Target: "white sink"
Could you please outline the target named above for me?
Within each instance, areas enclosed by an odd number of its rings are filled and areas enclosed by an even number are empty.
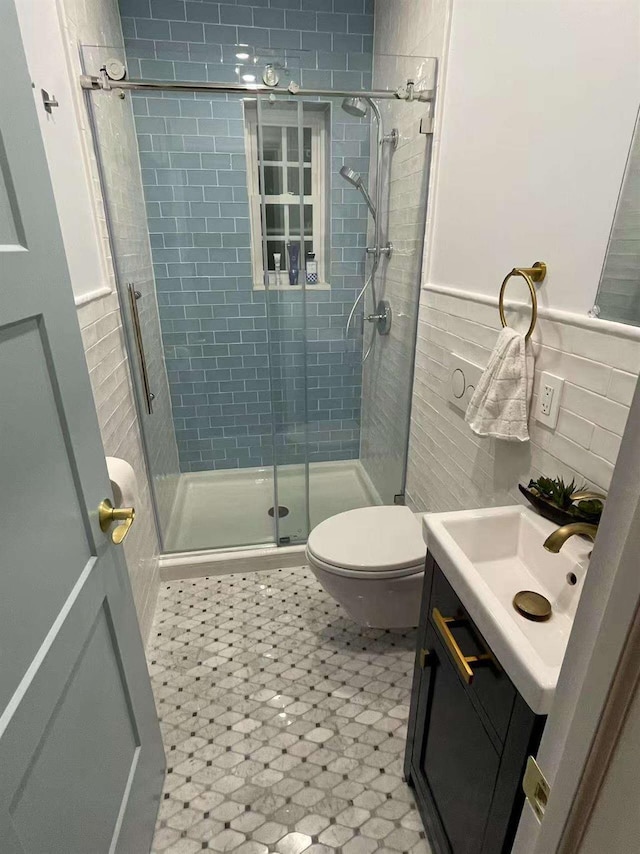
[[[558,527],[527,508],[516,505],[506,507],[454,512],[427,514],[423,516],[423,535],[429,549],[498,660],[531,709],[541,715],[549,712],[582,587],[592,543],[580,537],[573,537],[566,542],[559,554],[548,553],[542,546],[547,536]],[[552,616],[545,622],[531,621],[517,612],[513,605],[514,595],[523,589],[542,593],[552,604]]]

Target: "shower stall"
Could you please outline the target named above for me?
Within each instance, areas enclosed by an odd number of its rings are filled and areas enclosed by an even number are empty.
[[[361,74],[362,90],[320,88],[309,84],[305,52],[232,45],[197,79],[148,79],[141,74],[140,61],[106,46],[82,46],[86,96],[133,383],[160,539],[165,552],[304,544],[311,528],[329,516],[357,507],[403,500],[431,137],[420,132],[420,123],[432,114],[436,66],[435,59],[387,57],[383,84],[373,90],[369,74]]]

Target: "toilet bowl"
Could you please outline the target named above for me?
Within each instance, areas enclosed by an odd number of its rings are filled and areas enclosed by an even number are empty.
[[[374,506],[347,511],[328,518],[310,532],[306,549],[306,556],[310,567],[323,588],[341,605],[353,620],[364,626],[380,628],[406,628],[418,625],[426,549],[421,534],[420,526],[413,513],[404,506]]]

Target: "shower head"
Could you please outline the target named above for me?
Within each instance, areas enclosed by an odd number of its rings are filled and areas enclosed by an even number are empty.
[[[360,174],[346,165],[343,165],[340,170],[340,175],[349,183],[353,186],[359,189],[362,185],[362,179]]]
[[[361,118],[365,116],[367,112],[367,104],[364,98],[358,97],[348,97],[343,99],[342,104],[342,109],[350,115]]]
[[[357,172],[346,165],[343,165],[340,170],[340,175],[350,184],[360,191],[366,202],[375,222],[377,218],[376,209],[366,188],[363,183],[361,175]]]

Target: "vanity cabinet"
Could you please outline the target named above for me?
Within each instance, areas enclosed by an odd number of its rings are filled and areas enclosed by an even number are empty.
[[[545,719],[531,711],[493,655],[432,556],[427,554],[405,761],[405,778],[414,787],[418,805],[434,854],[506,854],[510,851],[524,800],[521,784],[528,755],[536,753]]]

